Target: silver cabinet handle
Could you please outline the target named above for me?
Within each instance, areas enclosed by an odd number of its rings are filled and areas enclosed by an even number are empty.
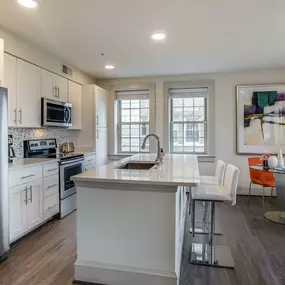
[[[57,168],[53,168],[55,169],[48,169],[47,171],[49,172],[57,170]]]
[[[48,189],[56,187],[58,184],[52,184],[54,185],[50,185],[47,187]]]
[[[99,117],[100,116],[96,115],[96,124],[98,127],[99,123]]]
[[[13,120],[16,125],[17,121],[17,111],[16,107],[13,111],[14,115],[14,120]]]
[[[21,179],[25,179],[35,176],[35,174],[31,174],[31,175],[21,177]]]
[[[25,191],[25,200],[26,206],[28,204],[28,200],[27,193],[28,188],[26,187],[24,191]]]
[[[60,97],[60,88],[61,87],[57,86],[58,94],[58,100]]]
[[[54,86],[53,89],[53,95],[56,99],[57,97],[57,93],[56,86]]]
[[[30,199],[29,199],[32,204],[33,196],[32,191],[32,187],[31,185],[28,189],[30,190]]]
[[[99,130],[97,128],[96,133],[96,138],[99,139]]]
[[[22,123],[22,109],[20,108],[18,112],[19,112],[19,121],[18,121],[21,125]]]
[[[55,205],[48,207],[48,210],[52,209],[57,206],[58,206],[56,203]]]

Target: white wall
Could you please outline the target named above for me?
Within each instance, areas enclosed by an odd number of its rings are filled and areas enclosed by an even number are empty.
[[[89,76],[82,71],[74,67],[70,66],[73,70],[73,76],[71,77],[66,76],[61,72],[63,63],[69,66],[67,62],[62,62],[62,60],[56,56],[29,42],[20,37],[13,34],[7,31],[0,27],[0,38],[4,38],[4,48],[5,52],[11,53],[13,55],[21,58],[60,75],[71,79],[83,85],[95,83],[95,79]]]
[[[247,160],[247,156],[236,155],[236,106],[235,85],[250,84],[279,83],[285,82],[285,69],[279,69],[277,70],[272,70],[252,71],[233,73],[194,75],[171,76],[140,78],[117,79],[103,80],[98,80],[96,84],[111,90],[111,86],[123,84],[134,84],[146,82],[155,84],[156,98],[156,132],[160,137],[162,141],[162,145],[165,144],[164,128],[167,121],[164,115],[164,107],[166,96],[164,88],[164,83],[174,81],[191,81],[191,83],[197,82],[210,81],[214,81],[215,99],[215,147],[215,154],[217,159],[221,159],[238,166],[241,171],[239,187],[239,193],[244,193],[247,191],[249,182],[249,174]],[[261,190],[258,189],[252,193],[262,194]]]

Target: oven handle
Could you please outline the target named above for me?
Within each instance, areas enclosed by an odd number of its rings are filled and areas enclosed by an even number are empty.
[[[67,162],[64,161],[60,162],[60,165],[69,165],[67,164],[72,165],[79,162],[84,162],[84,158],[79,158],[81,159],[78,159],[70,161],[65,161]]]

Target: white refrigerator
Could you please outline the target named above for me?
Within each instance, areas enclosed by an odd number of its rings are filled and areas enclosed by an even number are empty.
[[[96,166],[98,166],[106,164],[108,160],[107,151],[108,140],[107,137],[107,91],[99,86],[93,85],[88,85],[83,87],[82,108],[83,113],[82,116],[82,128],[80,136],[80,146],[85,147],[91,147],[96,153]]]

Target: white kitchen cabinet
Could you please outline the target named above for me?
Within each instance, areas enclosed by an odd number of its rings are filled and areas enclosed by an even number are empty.
[[[106,105],[107,97],[107,91],[98,86],[94,85],[83,86],[82,115],[82,130],[81,130],[79,139],[81,147],[91,147],[93,151],[96,151],[96,165],[102,165],[107,163],[107,103]]]
[[[13,187],[9,189],[9,198],[10,220],[10,240],[13,241],[33,229],[43,221],[43,193],[42,180],[37,180],[32,182]]]
[[[27,207],[28,205],[27,222],[27,230],[33,229],[43,221],[43,191],[42,180],[36,180],[38,181],[34,181],[29,184],[28,185],[28,202]]]
[[[107,128],[97,128],[96,133],[96,151],[97,149],[96,156],[96,165],[99,166],[107,164]]]
[[[17,126],[22,127],[34,127],[36,128],[41,127],[41,69],[38,67],[22,60],[17,59]]]
[[[17,58],[6,53],[4,56],[4,87],[8,88],[8,126],[11,127],[16,127],[17,125],[17,92],[16,94],[17,82],[16,78],[17,70]]]
[[[68,81],[67,79],[60,76],[56,76],[56,85],[58,89],[58,100],[65,102],[67,102],[68,94]]]
[[[57,100],[65,102],[67,101],[67,93],[68,89],[67,84],[68,86],[68,80],[58,75],[43,69],[42,69],[41,73],[42,81],[42,97],[48,98],[50,99]]]
[[[24,185],[16,186],[12,188],[9,189],[9,204],[10,226],[10,240],[13,241],[23,234],[26,230],[27,226],[27,202],[28,204],[27,198],[28,200],[27,193],[27,186],[25,183]]]
[[[4,40],[0,38],[0,86],[5,86],[3,85],[4,77]]]
[[[98,86],[96,86],[95,89],[96,99],[95,104],[96,102],[96,124],[98,128],[107,128],[107,94],[106,90]]]
[[[70,129],[80,130],[82,127],[82,87],[81,85],[71,81],[69,81],[68,86],[68,102],[72,104],[72,126]]]

